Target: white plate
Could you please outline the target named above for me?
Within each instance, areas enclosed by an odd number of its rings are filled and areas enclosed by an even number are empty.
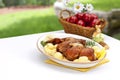
[[[40,37],[37,42],[37,46],[38,50],[50,59],[54,61],[63,65],[69,66],[72,67],[82,68],[86,68],[91,67],[96,65],[105,58],[106,54],[102,59],[98,60],[89,62],[86,62],[82,63],[84,62],[80,62],[66,61],[60,60],[56,58],[55,58],[52,56],[46,55],[46,54],[42,45],[41,46],[41,41],[43,41],[46,37],[47,36],[50,34],[54,36],[56,38],[60,38],[71,37],[79,39],[85,39],[83,40],[93,41],[94,43],[94,41],[85,37],[72,34],[63,33],[59,33],[51,32],[52,33],[45,34]],[[103,47],[99,44],[95,42],[96,45],[100,48],[101,48]]]

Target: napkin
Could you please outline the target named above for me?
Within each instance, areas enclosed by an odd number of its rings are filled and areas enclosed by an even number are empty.
[[[68,68],[74,70],[81,71],[82,72],[86,72],[99,66],[108,62],[110,61],[107,59],[102,60],[101,62],[96,65],[92,67],[86,68],[78,68],[66,66],[55,62],[49,59],[44,61],[46,62],[46,63],[54,65],[61,67]]]

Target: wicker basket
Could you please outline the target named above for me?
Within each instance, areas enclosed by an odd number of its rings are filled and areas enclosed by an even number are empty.
[[[62,12],[68,12],[69,16],[71,16],[71,13],[70,12],[66,10],[62,10],[60,14],[60,16],[59,20],[63,27],[65,32],[68,33],[80,35],[85,37],[92,38],[93,33],[97,30],[93,27],[92,28],[86,27],[81,26],[76,24],[70,23],[65,20],[67,18],[63,18],[62,14],[64,13]],[[105,27],[106,23],[107,22],[103,19],[101,19],[101,24],[100,22],[101,28],[101,30]]]

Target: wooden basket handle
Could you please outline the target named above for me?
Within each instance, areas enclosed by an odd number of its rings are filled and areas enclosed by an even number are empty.
[[[60,14],[60,18],[63,18],[62,14],[64,13],[62,12],[67,12],[70,18],[71,14],[72,15],[70,11],[66,10],[61,10]]]
[[[101,19],[100,20],[102,24],[106,24],[105,18],[104,20],[103,18]]]
[[[100,19],[100,24],[102,25],[97,25],[94,27],[96,28],[96,26],[99,26],[99,27],[101,30],[105,27],[106,23],[105,19],[101,18],[103,19]]]
[[[102,26],[103,24],[105,28],[105,25],[106,27],[107,21],[105,19],[101,19]]]

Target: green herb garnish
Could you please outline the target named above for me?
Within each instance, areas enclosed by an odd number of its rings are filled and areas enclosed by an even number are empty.
[[[41,45],[44,46],[47,44],[45,41],[41,41]]]
[[[95,42],[91,41],[86,41],[86,46],[91,46],[91,47],[95,46]]]

